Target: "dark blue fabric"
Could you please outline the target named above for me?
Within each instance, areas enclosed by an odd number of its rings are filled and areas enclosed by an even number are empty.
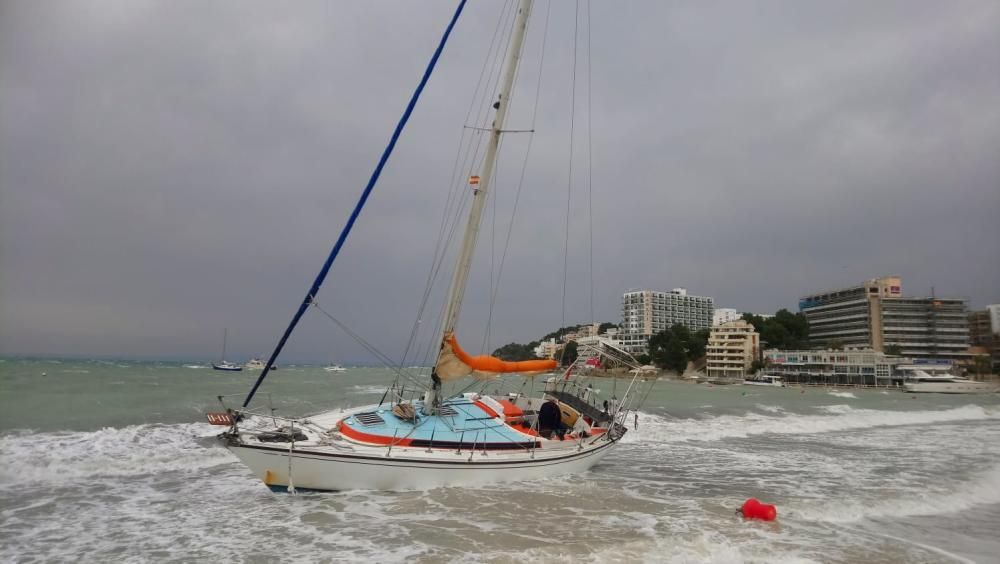
[[[319,290],[376,183],[429,78],[433,71],[447,41],[464,7],[466,0],[461,0],[432,57],[393,134],[352,213],[323,266],[266,364],[264,369],[243,403],[243,407],[247,407],[270,370],[297,324]]]

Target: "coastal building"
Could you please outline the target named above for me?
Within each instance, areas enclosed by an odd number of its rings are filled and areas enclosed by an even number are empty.
[[[968,313],[968,318],[970,342],[971,346],[983,346],[989,343],[993,334],[993,330],[990,317],[990,312],[986,310]]]
[[[600,363],[603,363],[605,359],[601,359],[598,351],[602,345],[621,350],[622,348],[622,342],[618,339],[614,333],[606,333],[602,335],[594,335],[581,337],[576,340],[578,347],[577,351],[578,359],[588,360],[591,358],[598,358]]]
[[[712,326],[715,327],[731,321],[735,321],[742,318],[742,314],[735,309],[731,308],[716,308],[713,313]]]
[[[706,348],[706,374],[710,377],[742,379],[747,375],[754,360],[758,358],[759,350],[759,335],[751,324],[743,320],[739,319],[712,328]]]
[[[554,359],[562,344],[557,343],[556,338],[552,338],[547,341],[542,342],[533,350],[536,357],[541,358]]]
[[[832,350],[765,350],[763,354],[765,375],[780,376],[786,384],[827,385],[892,386],[895,367],[900,365],[910,363],[911,359],[895,356],[890,356],[870,348],[860,349]]]
[[[858,286],[814,294],[800,299],[799,308],[809,323],[809,339],[811,344],[819,346],[870,348],[876,351],[885,351],[890,346],[902,355],[917,358],[934,358],[961,359],[968,356],[969,334],[965,300],[960,299],[932,297],[924,298],[903,297],[900,277],[885,277],[869,280]]]
[[[624,350],[632,355],[648,353],[648,341],[651,336],[676,324],[684,325],[693,331],[711,327],[714,305],[711,297],[689,295],[685,288],[675,288],[668,292],[644,289],[640,290],[630,290],[623,295],[622,306],[621,338]]]
[[[968,317],[969,326],[970,344],[979,352],[990,356],[992,368],[1000,367],[1000,305],[995,304],[987,306],[985,310],[970,313]]]
[[[992,304],[986,306],[986,311],[989,312],[991,326],[991,330],[993,334],[1000,334],[1000,304]]]

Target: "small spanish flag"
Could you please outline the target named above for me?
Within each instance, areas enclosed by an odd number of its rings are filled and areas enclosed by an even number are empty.
[[[472,185],[478,185],[480,182],[480,178],[478,175],[474,175],[469,177],[469,184]]]

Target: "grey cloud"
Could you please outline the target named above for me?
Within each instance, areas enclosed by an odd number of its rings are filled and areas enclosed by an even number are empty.
[[[0,14],[0,353],[213,357],[223,326],[229,326],[234,356],[265,352],[272,346],[344,222],[446,22],[454,3],[264,2],[4,2]],[[995,157],[1000,143],[1000,9],[994,2],[882,2],[875,4],[593,3],[592,107],[596,317],[617,320],[621,292],[630,287],[688,287],[693,293],[713,295],[718,305],[757,311],[794,308],[799,294],[889,273],[902,275],[907,292],[965,296],[975,307],[1000,300],[1000,161]],[[423,288],[463,122],[500,8],[498,3],[470,4],[320,302],[393,357],[401,352]],[[490,345],[536,337],[561,323],[562,251],[568,168],[573,3],[553,3],[533,150],[491,329]],[[580,89],[577,102],[567,322],[588,321],[586,97]],[[292,341],[287,358],[370,360],[352,341],[314,314]],[[470,348],[480,348],[488,303],[492,217],[488,215],[461,329]],[[511,134],[504,143],[497,187],[497,237],[504,235],[528,136]],[[526,127],[530,122],[545,4],[538,2],[510,127]],[[577,86],[587,79],[581,58]]]

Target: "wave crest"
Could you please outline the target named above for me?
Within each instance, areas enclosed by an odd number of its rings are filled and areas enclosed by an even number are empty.
[[[804,415],[800,414],[772,415],[750,412],[742,416],[725,415],[703,419],[672,419],[650,414],[642,414],[639,429],[626,434],[624,442],[650,442],[712,441],[766,434],[811,434],[890,426],[919,425],[956,421],[1000,419],[1000,410],[974,405],[968,405],[944,410],[898,411],[855,409],[845,405],[823,407],[829,413],[820,415]]]
[[[109,427],[94,431],[66,431],[39,433],[28,431],[18,431],[0,436],[0,457],[3,461],[4,472],[0,475],[0,487],[35,484],[60,484],[106,477],[134,476],[169,471],[199,472],[206,468],[235,461],[235,457],[223,448],[208,447],[206,443],[217,433],[219,428],[202,423],[171,424],[146,424],[115,428]]]

